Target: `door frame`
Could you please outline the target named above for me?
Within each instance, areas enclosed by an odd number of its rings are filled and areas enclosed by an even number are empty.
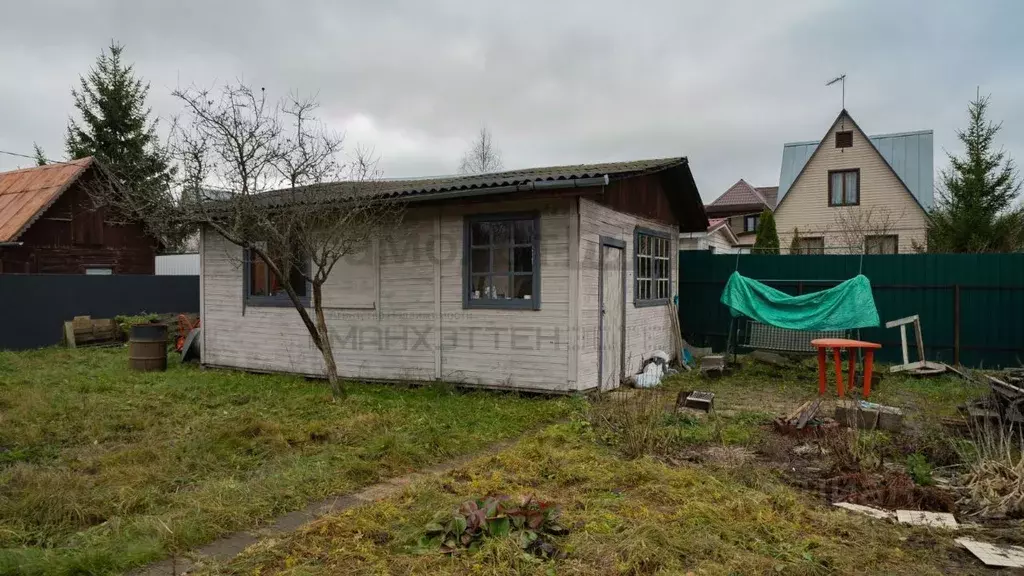
[[[598,303],[598,392],[602,391],[603,383],[603,362],[605,350],[604,345],[604,304],[603,300],[604,290],[604,269],[605,265],[604,248],[608,247],[622,250],[621,267],[622,301],[622,335],[619,352],[620,358],[620,380],[625,367],[626,319],[627,310],[626,306],[627,296],[626,292],[627,280],[626,242],[624,240],[608,236],[600,236],[599,246]]]

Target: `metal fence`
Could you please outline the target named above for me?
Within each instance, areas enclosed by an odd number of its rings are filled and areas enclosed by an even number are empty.
[[[716,255],[701,251],[682,251],[679,255],[679,313],[684,336],[694,345],[724,349],[731,313],[718,301],[729,275],[736,271],[793,295],[807,293],[829,288],[862,272],[870,279],[876,304],[882,323],[915,314],[920,315],[927,359],[976,367],[1018,366],[1024,363],[1024,254],[977,254],[830,255]],[[901,360],[899,330],[882,328],[861,329],[859,338],[883,344],[879,359],[884,362],[896,362]],[[912,360],[918,357],[912,342],[910,352]]]
[[[0,349],[27,349],[58,344],[62,338],[63,323],[75,316],[88,315],[97,318],[112,318],[117,315],[147,313],[199,313],[199,276],[112,275],[108,276],[84,275],[24,275],[2,274],[0,280]]]

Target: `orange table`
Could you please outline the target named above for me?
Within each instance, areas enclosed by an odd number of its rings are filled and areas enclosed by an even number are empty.
[[[843,383],[840,350],[846,348],[848,359],[848,384],[847,389],[853,389],[856,358],[855,349],[861,349],[865,350],[863,398],[869,397],[873,367],[873,353],[875,349],[881,349],[881,344],[849,339],[833,338],[814,339],[810,343],[818,349],[819,379],[819,395],[824,395],[826,387],[826,349],[832,348],[837,381],[837,390],[840,397],[845,396]]]

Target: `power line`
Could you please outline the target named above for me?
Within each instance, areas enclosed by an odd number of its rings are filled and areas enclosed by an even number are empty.
[[[3,154],[11,156],[24,158],[32,160],[36,160],[39,158],[35,155],[30,155],[13,152],[2,150],[0,150],[0,154]],[[47,158],[43,157],[43,159],[47,161],[47,165],[54,164],[72,164],[78,160],[65,161],[51,160]]]

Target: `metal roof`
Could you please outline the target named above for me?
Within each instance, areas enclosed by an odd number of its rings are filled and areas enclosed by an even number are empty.
[[[925,210],[932,209],[934,201],[933,130],[928,130],[868,136],[869,140]],[[778,194],[778,203],[780,203],[821,142],[817,140],[784,144]]]
[[[0,242],[14,241],[48,208],[57,200],[60,196],[93,162],[92,156],[67,162],[23,169],[0,173]]]

